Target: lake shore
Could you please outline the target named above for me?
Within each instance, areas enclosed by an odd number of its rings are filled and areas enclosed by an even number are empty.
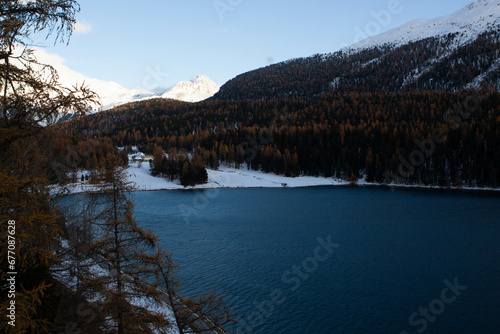
[[[208,181],[206,184],[185,187],[181,185],[179,180],[170,181],[168,179],[152,176],[149,167],[149,163],[130,163],[127,170],[128,176],[128,181],[136,185],[137,191],[191,190],[220,189],[255,188],[294,188],[328,186],[350,186],[349,182],[344,180],[333,178],[305,176],[293,177],[288,177],[281,175],[270,174],[259,171],[249,170],[242,168],[238,169],[221,165],[218,170],[213,170],[207,169]],[[500,193],[500,188],[445,187],[418,185],[391,185],[366,182],[363,178],[357,182],[357,186],[384,188],[389,188],[393,190],[437,190],[485,192]],[[70,193],[81,193],[91,186],[79,182],[66,187]]]
[[[259,171],[250,170],[243,168],[238,169],[225,166],[221,166],[218,170],[213,170],[207,169],[208,177],[208,182],[205,184],[186,187],[182,186],[178,180],[172,182],[163,178],[153,177],[150,172],[148,164],[143,164],[139,167],[139,163],[131,163],[128,168],[129,180],[137,185],[138,191],[171,190],[193,190],[235,188],[294,188],[307,187],[330,186],[350,186],[349,182],[344,180],[333,178],[305,176],[291,177],[266,173]],[[500,193],[500,188],[446,187],[418,185],[391,185],[376,183],[369,183],[362,179],[357,182],[357,186],[397,189],[406,189],[468,191],[495,192]]]

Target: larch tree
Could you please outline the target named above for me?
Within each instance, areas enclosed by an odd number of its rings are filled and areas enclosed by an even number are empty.
[[[226,325],[235,322],[233,312],[224,301],[223,296],[213,292],[209,292],[202,295],[195,299],[187,298],[182,295],[180,291],[180,282],[177,277],[177,269],[179,266],[174,262],[172,253],[164,250],[159,246],[157,246],[157,251],[148,258],[148,265],[152,267],[155,275],[155,285],[164,289],[172,309],[175,322],[180,334],[201,333],[206,333],[225,329]]]
[[[84,288],[89,297],[102,299],[108,316],[107,321],[101,326],[108,328],[109,332],[121,334],[128,333],[146,333],[161,332],[167,333],[171,326],[166,314],[147,306],[161,305],[163,293],[147,281],[155,275],[152,267],[148,265],[149,259],[157,244],[157,238],[151,231],[140,228],[133,215],[133,203],[130,198],[131,194],[135,189],[133,185],[127,181],[126,169],[122,166],[123,162],[118,156],[109,154],[106,159],[105,163],[97,173],[98,183],[93,185],[92,192],[88,195],[100,197],[94,223],[95,229],[95,240],[91,242],[89,253],[92,257],[94,263],[98,264],[101,269],[89,273],[83,280]]]
[[[88,299],[101,301],[101,305],[107,315],[99,326],[107,333],[152,333],[156,332],[167,333],[175,326],[181,334],[210,332],[217,330],[234,321],[232,312],[225,303],[221,295],[211,292],[207,293],[195,299],[185,298],[180,292],[180,282],[177,278],[177,267],[172,258],[172,254],[163,250],[159,245],[159,240],[153,233],[140,227],[133,216],[133,203],[131,199],[132,194],[136,189],[127,179],[127,173],[120,158],[110,154],[100,169],[95,172],[95,181],[86,195],[92,206],[93,237],[91,241],[82,243],[87,247],[82,250],[94,265],[94,269],[80,271],[82,284],[81,291]]]
[[[52,283],[49,268],[57,260],[53,250],[53,244],[60,234],[56,212],[48,200],[47,181],[32,164],[37,159],[35,147],[32,143],[36,136],[63,115],[71,112],[80,115],[84,114],[97,102],[95,94],[84,87],[69,89],[62,87],[58,82],[57,74],[52,67],[38,63],[34,52],[30,47],[31,35],[45,31],[48,37],[54,37],[55,42],[66,41],[70,36],[75,23],[75,15],[79,9],[78,3],[71,0],[42,0],[32,1],[4,0],[0,3],[0,150],[2,157],[0,164],[0,282],[0,305],[2,318],[6,320],[5,311],[10,302],[6,297],[7,258],[7,223],[15,220],[15,253],[17,277],[16,286],[16,314],[15,327],[10,325],[5,321],[0,321],[0,331],[8,333],[46,333],[52,317],[45,297]]]

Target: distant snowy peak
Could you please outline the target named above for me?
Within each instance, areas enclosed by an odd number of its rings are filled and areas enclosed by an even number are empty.
[[[50,65],[55,68],[62,86],[70,88],[83,85],[87,86],[99,95],[100,106],[96,106],[96,110],[98,108],[105,110],[121,104],[150,97],[154,94],[151,91],[143,89],[128,89],[123,87],[117,83],[112,81],[105,81],[88,77],[67,67],[64,59],[57,55],[51,54],[40,48],[35,49],[37,59],[40,63]]]
[[[105,110],[127,103],[156,98],[166,98],[178,100],[186,102],[198,102],[206,99],[212,96],[219,91],[220,87],[206,76],[201,75],[192,81],[184,82],[180,82],[171,89],[163,93],[159,93],[144,89],[129,89],[124,87],[113,81],[105,81],[88,77],[67,67],[64,59],[57,55],[51,54],[42,49],[36,48],[36,57],[40,63],[50,65],[55,68],[58,74],[60,83],[64,86],[70,88],[77,86],[85,85],[98,94],[100,101],[100,106],[96,106],[96,109]]]
[[[183,81],[178,83],[171,89],[165,93],[161,95],[162,98],[166,98],[184,101],[187,102],[199,102],[211,97],[216,94],[220,90],[220,86],[215,83],[206,76],[200,75],[195,79],[191,81]]]
[[[342,50],[348,53],[356,52],[378,46],[388,45],[397,46],[404,45],[416,41],[431,37],[435,37],[458,33],[458,44],[462,44],[474,39],[483,32],[495,26],[500,26],[500,0],[476,0],[465,7],[449,15],[440,17],[433,19],[423,19],[411,21],[397,28],[388,31],[379,35],[369,37],[351,46],[345,48]]]

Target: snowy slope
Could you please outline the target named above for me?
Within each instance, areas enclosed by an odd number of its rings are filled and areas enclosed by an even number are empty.
[[[64,59],[57,55],[51,54],[42,49],[36,49],[36,56],[39,62],[43,64],[49,64],[55,68],[59,76],[59,81],[63,86],[68,87],[78,86],[84,84],[99,95],[101,103],[100,109],[106,110],[119,105],[142,100],[156,98],[167,98],[174,99],[186,102],[199,102],[212,96],[219,90],[219,86],[205,76],[199,76],[194,80],[190,82],[180,82],[171,89],[162,94],[144,89],[127,89],[115,82],[90,78],[67,67]]]
[[[184,101],[187,102],[198,102],[206,99],[211,97],[219,91],[220,87],[206,76],[198,76],[197,78],[191,81],[184,81],[177,84],[171,89],[165,93],[161,95],[162,98],[166,98]]]
[[[102,109],[108,109],[114,106],[128,102],[135,101],[145,98],[149,98],[153,96],[153,92],[147,90],[129,89],[123,87],[115,82],[109,81],[109,82],[93,78],[90,78],[82,74],[72,70],[65,65],[65,60],[57,55],[47,53],[44,49],[36,49],[36,56],[38,61],[43,64],[48,64],[54,67],[58,74],[60,83],[64,86],[67,87],[79,86],[83,84],[89,87],[99,95],[101,103]]]
[[[500,25],[500,0],[476,0],[465,7],[449,15],[432,19],[423,19],[411,21],[399,27],[376,36],[370,37],[342,50],[351,53],[376,46],[387,45],[398,46],[431,37],[447,35],[451,33],[458,33],[459,37],[459,45],[474,39],[481,33],[485,31],[490,27]]]

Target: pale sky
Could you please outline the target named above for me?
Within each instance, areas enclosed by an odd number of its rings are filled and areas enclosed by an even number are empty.
[[[306,1],[290,0],[129,0],[80,0],[81,12],[77,15],[78,25],[68,45],[53,46],[50,41],[46,51],[60,56],[65,59],[68,67],[87,76],[107,81],[114,81],[127,88],[167,88],[180,81],[193,79],[198,75],[206,75],[218,84],[222,84],[239,74],[277,62],[293,58],[338,51],[341,47],[353,44],[360,31],[370,34],[384,32],[414,19],[429,18],[450,14],[468,4],[473,0],[329,0]],[[398,6],[398,14],[382,15],[392,6]]]

